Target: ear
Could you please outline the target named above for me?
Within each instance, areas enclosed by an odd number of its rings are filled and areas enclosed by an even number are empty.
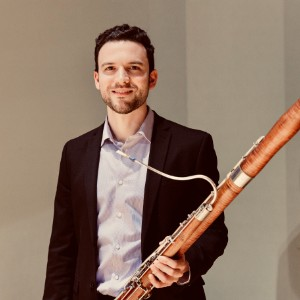
[[[156,69],[155,69],[150,73],[149,78],[149,89],[153,89],[156,85],[158,77],[158,73]]]
[[[96,89],[100,90],[99,77],[99,73],[95,71],[94,72],[94,80]]]

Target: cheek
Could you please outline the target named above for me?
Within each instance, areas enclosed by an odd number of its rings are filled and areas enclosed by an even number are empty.
[[[148,89],[149,87],[149,78],[147,77],[143,78],[142,78],[137,81],[136,82],[137,85],[142,89]]]
[[[104,78],[100,78],[99,83],[99,89],[102,90],[106,90],[109,86],[110,85],[109,80],[108,80]]]

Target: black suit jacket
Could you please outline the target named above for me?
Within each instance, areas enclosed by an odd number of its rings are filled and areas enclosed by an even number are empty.
[[[49,248],[48,260],[44,294],[43,300],[69,300],[73,299],[88,300],[96,300],[96,272],[98,265],[97,228],[97,202],[96,189],[103,124],[100,127],[66,143],[62,155],[60,170],[55,201],[53,225]],[[182,221],[186,219],[188,214],[198,207],[211,191],[209,184],[201,180],[196,180],[181,182],[164,178],[148,170],[146,181],[143,214],[141,243],[142,255],[143,260],[157,248],[159,242],[166,236],[172,234]],[[219,178],[219,174],[217,170],[217,161],[211,136],[203,131],[190,129],[165,119],[155,114],[149,161],[151,166],[170,174],[178,176],[185,176],[197,174],[205,174],[217,182]],[[222,255],[227,243],[227,230],[224,224],[223,213],[214,223],[186,253],[186,257],[190,264],[191,270],[191,280],[189,284],[182,286],[175,284],[170,288],[155,289],[151,299],[155,300],[170,299],[205,299],[201,275],[206,273],[218,256]]]

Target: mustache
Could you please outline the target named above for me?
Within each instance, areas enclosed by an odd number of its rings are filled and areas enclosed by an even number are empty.
[[[126,83],[122,84],[117,83],[112,87],[111,88],[111,89],[122,88],[130,88],[135,89],[136,87],[136,85],[130,83]]]

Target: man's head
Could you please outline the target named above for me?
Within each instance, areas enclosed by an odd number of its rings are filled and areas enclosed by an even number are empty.
[[[94,80],[96,88],[100,91],[101,96],[107,107],[109,113],[114,112],[120,114],[128,114],[135,111],[144,113],[147,109],[147,99],[149,91],[155,87],[157,80],[157,72],[154,68],[154,62],[153,55],[154,49],[146,33],[137,27],[131,27],[127,25],[122,25],[107,30],[96,39]]]
[[[113,28],[108,29],[99,35],[96,40],[96,44],[94,53],[95,65],[95,71],[98,72],[98,58],[99,52],[103,45],[108,42],[115,41],[130,41],[138,43],[144,46],[146,50],[149,66],[149,74],[154,70],[154,48],[146,32],[138,27],[134,26],[129,26],[128,24],[124,24],[120,26],[111,27]]]

